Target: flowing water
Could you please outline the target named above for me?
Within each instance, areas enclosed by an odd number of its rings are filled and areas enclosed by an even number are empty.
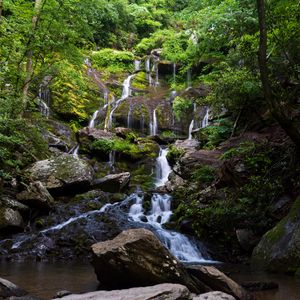
[[[150,127],[149,125],[150,131],[150,135],[153,136],[157,135],[158,127],[157,118],[156,109],[154,109],[153,112],[152,117],[152,121],[150,123]]]
[[[202,121],[202,128],[206,128],[209,124],[209,115],[210,111],[209,107],[206,107],[206,112],[204,117]]]
[[[194,118],[191,122],[189,127],[188,140],[192,140],[193,136],[192,138],[192,133],[194,126]]]
[[[91,128],[94,128],[95,126],[95,121],[98,116],[99,112],[99,110],[95,111],[93,115],[91,121],[90,119],[89,126],[87,127]]]
[[[169,164],[167,159],[168,149],[164,149],[160,148],[159,156],[158,157],[156,161],[156,173],[155,186],[158,187],[164,186],[165,184],[168,180],[168,178],[172,170]]]
[[[123,89],[121,98],[116,101],[110,113],[108,122],[107,129],[111,129],[112,125],[113,115],[115,111],[118,107],[120,103],[127,99],[127,98],[131,96],[131,88],[130,83],[131,85],[131,80],[135,75],[133,74],[131,75],[130,75],[124,80],[123,85]]]

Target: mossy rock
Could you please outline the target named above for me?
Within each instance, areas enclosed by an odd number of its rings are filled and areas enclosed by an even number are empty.
[[[275,272],[292,273],[299,272],[300,264],[300,196],[298,196],[288,215],[283,219],[271,230],[264,235],[260,242],[254,250],[252,257],[252,264],[257,267]]]

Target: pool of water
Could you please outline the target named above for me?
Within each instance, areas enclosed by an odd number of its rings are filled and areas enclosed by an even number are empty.
[[[45,299],[52,299],[57,292],[63,290],[67,290],[73,293],[82,293],[97,290],[98,282],[92,266],[88,263],[55,263],[33,262],[0,262],[0,277],[4,278],[16,284],[29,292],[29,294]],[[239,283],[252,281],[272,281],[279,284],[279,290],[274,290],[254,293],[257,300],[300,300],[300,279],[284,275],[269,274],[251,270],[249,267],[233,265],[226,265],[218,264],[215,266],[223,271]]]
[[[96,276],[92,267],[89,263],[56,263],[30,262],[0,262],[0,277],[8,280],[16,284],[27,291],[32,295],[39,297],[42,299],[52,299],[58,291],[67,290],[73,293],[80,293],[94,291],[97,289],[98,283]]]

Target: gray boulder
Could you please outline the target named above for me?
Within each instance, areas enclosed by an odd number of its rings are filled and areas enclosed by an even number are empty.
[[[53,198],[45,187],[41,182],[37,181],[32,183],[23,191],[17,195],[17,199],[21,202],[31,207],[35,207],[36,208],[49,210],[52,206],[54,202]]]
[[[300,199],[300,195],[294,203],[288,215],[284,218],[272,229],[266,233],[253,251],[252,260],[252,264],[259,268],[275,272],[291,273],[300,272]]]
[[[178,284],[161,284],[157,285],[148,287],[141,287],[122,290],[105,291],[101,291],[93,292],[85,294],[77,295],[71,295],[61,298],[56,298],[56,300],[60,299],[67,300],[98,300],[102,299],[109,300],[186,300],[191,299],[190,293],[186,287]]]
[[[52,195],[71,194],[75,194],[77,191],[88,190],[91,183],[93,179],[93,171],[90,165],[86,161],[77,158],[72,155],[66,154],[59,155],[60,156],[37,162],[30,167],[30,168],[26,170],[26,174],[35,181],[40,181],[47,189]]]
[[[215,292],[211,292],[199,295],[193,298],[193,300],[234,300],[237,299],[232,296],[222,292],[218,291],[213,291]]]
[[[27,292],[23,290],[14,284],[7,280],[2,278],[0,278],[0,299],[5,299],[9,297],[15,296],[19,297],[23,296],[27,294]]]
[[[10,208],[0,208],[0,230],[8,228],[22,229],[24,224],[23,219],[20,213],[17,211]]]
[[[92,187],[95,189],[101,189],[102,191],[116,193],[123,191],[128,186],[130,179],[131,176],[129,172],[125,172],[123,173],[115,174],[111,174],[104,177],[96,180],[92,183]]]
[[[111,288],[125,288],[139,286],[145,286],[163,283],[177,283],[182,284],[188,287],[190,291],[198,293],[203,291],[200,286],[196,285],[181,263],[168,251],[154,235],[153,233],[145,229],[133,229],[124,231],[112,240],[102,242],[92,245],[93,257],[93,265],[99,281],[105,286]]]

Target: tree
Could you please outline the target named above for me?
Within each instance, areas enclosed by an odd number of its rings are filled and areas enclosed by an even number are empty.
[[[257,0],[257,4],[259,24],[260,37],[259,52],[259,65],[262,85],[265,98],[271,113],[275,119],[295,144],[299,152],[300,150],[300,128],[297,123],[297,120],[291,115],[293,114],[292,109],[289,105],[287,99],[277,99],[276,95],[273,93],[269,78],[269,72],[267,56],[267,44],[268,40],[267,31],[266,19],[265,0]]]

